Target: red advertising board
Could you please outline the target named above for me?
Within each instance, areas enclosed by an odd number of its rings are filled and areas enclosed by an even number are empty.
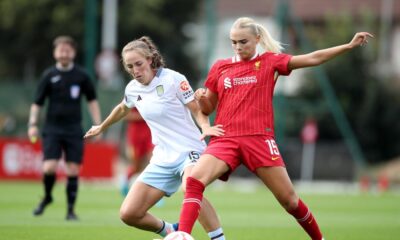
[[[34,144],[30,143],[27,139],[7,138],[0,138],[0,179],[29,180],[37,180],[41,179],[42,173],[41,169],[43,156],[42,154],[40,141]],[[103,142],[87,142],[85,145],[84,158],[80,176],[85,179],[108,179],[113,177],[113,166],[118,157],[118,149],[116,145]],[[65,162],[61,160],[56,174],[61,177],[65,177]]]

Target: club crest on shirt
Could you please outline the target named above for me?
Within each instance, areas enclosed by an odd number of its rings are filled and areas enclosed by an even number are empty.
[[[78,85],[72,85],[70,88],[70,94],[73,99],[75,99],[79,97],[80,91],[80,86]]]
[[[254,70],[258,71],[260,68],[261,62],[260,61],[256,61],[254,65]]]
[[[156,87],[156,91],[158,96],[162,96],[164,93],[164,89],[163,85],[159,85]]]

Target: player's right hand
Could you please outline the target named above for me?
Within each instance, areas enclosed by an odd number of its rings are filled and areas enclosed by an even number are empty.
[[[218,124],[213,126],[205,125],[201,127],[202,131],[201,137],[200,140],[204,140],[206,136],[223,136],[225,134],[225,130],[224,130],[222,125]]]
[[[37,141],[39,133],[38,127],[34,125],[33,126],[29,126],[28,129],[28,134],[27,132],[30,141],[32,142],[30,143],[35,143]]]
[[[373,38],[374,36],[371,34],[367,32],[359,32],[355,34],[352,40],[349,44],[353,47],[363,46],[367,44],[369,38]]]
[[[88,138],[98,135],[102,132],[101,126],[100,125],[97,125],[93,126],[88,130],[84,136],[84,138]]]

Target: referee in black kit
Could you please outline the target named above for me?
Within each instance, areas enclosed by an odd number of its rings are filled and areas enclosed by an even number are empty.
[[[94,87],[88,74],[80,67],[73,63],[76,53],[76,43],[70,36],[58,36],[53,43],[54,47],[53,56],[56,61],[55,65],[45,70],[40,81],[33,104],[31,105],[28,126],[28,135],[32,143],[36,141],[39,135],[38,122],[40,110],[44,103],[46,98],[48,98],[48,104],[46,120],[42,130],[44,162],[42,167],[43,173],[44,197],[33,212],[36,217],[43,214],[45,208],[53,201],[52,192],[53,187],[56,180],[56,170],[58,162],[62,155],[62,151],[65,154],[67,179],[66,188],[67,201],[68,205],[66,220],[78,220],[74,208],[78,190],[78,181],[80,166],[82,162],[83,150],[83,132],[81,124],[81,99],[82,95],[86,96],[89,111],[94,124],[97,125],[101,123],[101,114]]]

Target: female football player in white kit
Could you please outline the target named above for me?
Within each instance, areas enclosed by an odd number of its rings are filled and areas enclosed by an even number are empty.
[[[164,66],[163,58],[149,37],[141,37],[141,38],[128,43],[123,49],[121,54],[125,70],[134,77],[125,88],[125,96],[121,103],[115,107],[106,119],[99,125],[94,126],[86,133],[85,138],[91,137],[99,134],[129,113],[130,109],[136,107],[150,128],[152,136],[152,141],[155,146],[152,157],[149,164],[132,186],[120,209],[120,217],[125,224],[141,229],[154,232],[164,236],[175,230],[173,225],[157,218],[147,211],[164,196],[169,196],[176,192],[181,183],[185,183],[187,177],[206,145],[203,140],[205,136],[221,136],[225,133],[221,126],[210,126],[208,117],[202,113],[194,98],[194,93],[185,76]],[[212,240],[225,240],[223,232],[215,210],[205,198],[202,203],[199,221]],[[202,130],[202,134],[193,121],[191,113]],[[186,184],[182,184],[183,190],[185,190]]]

